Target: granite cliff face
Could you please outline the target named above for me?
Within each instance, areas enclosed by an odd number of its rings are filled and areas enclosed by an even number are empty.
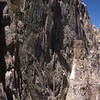
[[[86,6],[83,1],[77,0],[0,0],[0,100],[100,100],[100,67],[99,69],[100,63],[100,29],[91,24],[91,22]]]

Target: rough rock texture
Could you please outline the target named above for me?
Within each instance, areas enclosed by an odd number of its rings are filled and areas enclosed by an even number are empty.
[[[0,0],[0,100],[100,100],[100,67],[99,69],[100,63],[100,29],[91,24],[91,23],[86,6],[82,0],[23,0]]]

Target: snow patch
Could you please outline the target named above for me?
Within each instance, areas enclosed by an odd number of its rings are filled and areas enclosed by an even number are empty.
[[[74,60],[73,62],[72,71],[70,77],[71,80],[74,80],[75,78],[75,71],[76,63],[75,65]]]

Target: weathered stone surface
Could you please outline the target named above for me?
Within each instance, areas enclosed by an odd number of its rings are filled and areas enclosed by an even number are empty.
[[[99,66],[100,64],[100,29],[91,24],[91,21],[85,4],[80,0],[0,0],[0,100],[99,100],[100,98],[100,74],[99,76],[100,70]]]

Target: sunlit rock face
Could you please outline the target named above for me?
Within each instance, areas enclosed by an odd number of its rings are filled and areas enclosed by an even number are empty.
[[[91,22],[86,6],[82,0],[0,0],[0,100],[99,100],[100,98],[100,67],[99,69],[100,63],[100,29],[91,24]]]

